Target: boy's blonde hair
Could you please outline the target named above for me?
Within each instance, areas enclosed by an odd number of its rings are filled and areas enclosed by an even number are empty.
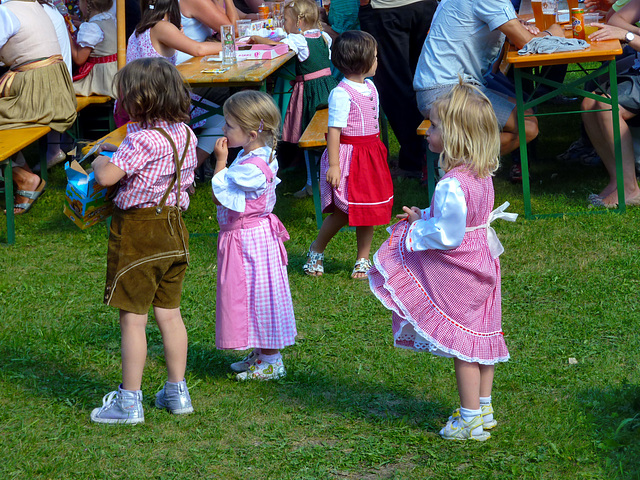
[[[314,1],[310,0],[293,0],[285,5],[284,9],[284,13],[290,12],[297,19],[298,25],[302,22],[307,26],[321,29],[321,26],[319,22],[318,7]]]
[[[268,162],[272,162],[273,152],[277,146],[281,117],[280,112],[270,96],[265,93],[253,90],[246,90],[237,93],[228,98],[223,106],[223,112],[225,117],[230,116],[235,120],[243,132],[247,133],[251,131],[258,131],[258,136],[264,143],[272,148],[272,152]]]
[[[436,112],[439,118],[443,145],[443,150],[440,155],[439,165],[447,172],[458,165],[467,165],[480,178],[491,176],[499,168],[500,140],[500,130],[494,110],[490,101],[478,88],[473,85],[460,80],[458,85],[454,86],[449,92],[436,100],[432,107]]]

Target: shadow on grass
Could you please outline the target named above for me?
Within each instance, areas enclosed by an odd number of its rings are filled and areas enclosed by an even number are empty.
[[[631,479],[640,479],[640,386],[624,384],[616,388],[589,390],[583,392],[577,396],[584,407],[587,417],[591,421],[595,446],[604,460],[605,466],[605,471],[609,474],[608,478]]]

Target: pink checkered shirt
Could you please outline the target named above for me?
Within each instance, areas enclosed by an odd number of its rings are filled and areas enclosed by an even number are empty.
[[[124,210],[135,208],[153,207],[159,205],[175,173],[175,166],[173,150],[167,139],[158,131],[143,128],[137,123],[130,123],[127,128],[127,135],[110,162],[127,173],[120,182],[120,186],[114,202],[117,207]],[[175,142],[180,159],[184,151],[187,135],[191,135],[188,151],[181,170],[181,183],[180,206],[183,211],[189,207],[189,196],[186,189],[193,183],[195,170],[197,163],[196,152],[197,140],[195,135],[185,123],[170,123],[159,120],[154,126],[164,129]],[[176,205],[176,185],[166,200],[166,205]]]

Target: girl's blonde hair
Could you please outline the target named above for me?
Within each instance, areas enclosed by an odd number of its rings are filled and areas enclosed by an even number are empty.
[[[481,178],[493,175],[499,166],[500,142],[500,130],[494,110],[490,101],[476,86],[464,82],[460,79],[459,84],[455,86],[446,94],[436,100],[432,107],[436,112],[440,120],[440,126],[443,145],[443,150],[440,155],[439,165],[447,172],[456,166],[465,165]]]
[[[93,15],[104,12],[108,11],[113,5],[113,0],[86,0],[87,10],[89,19],[88,17],[86,20],[89,20]]]
[[[318,11],[318,7],[314,1],[310,0],[294,0],[285,5],[284,9],[284,13],[290,12],[297,20],[299,26],[301,22],[310,27],[316,26],[316,28],[322,29],[319,20]]]
[[[272,152],[269,160],[269,164],[273,158],[273,151],[277,146],[281,117],[280,112],[270,96],[262,92],[251,90],[246,90],[237,93],[228,98],[223,106],[223,112],[225,117],[230,116],[235,120],[243,132],[248,133],[252,131],[257,131],[259,139],[272,148]]]

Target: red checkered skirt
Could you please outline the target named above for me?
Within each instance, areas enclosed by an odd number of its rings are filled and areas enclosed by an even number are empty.
[[[459,247],[451,250],[431,250],[410,252],[405,248],[409,222],[401,221],[391,227],[391,236],[380,248],[374,256],[374,265],[369,274],[370,287],[379,300],[392,311],[394,343],[397,347],[430,352],[441,356],[458,358],[465,361],[492,364],[509,360],[509,356],[501,326],[501,293],[499,260],[491,257],[487,245],[486,230],[481,229],[466,233],[462,243]]]

